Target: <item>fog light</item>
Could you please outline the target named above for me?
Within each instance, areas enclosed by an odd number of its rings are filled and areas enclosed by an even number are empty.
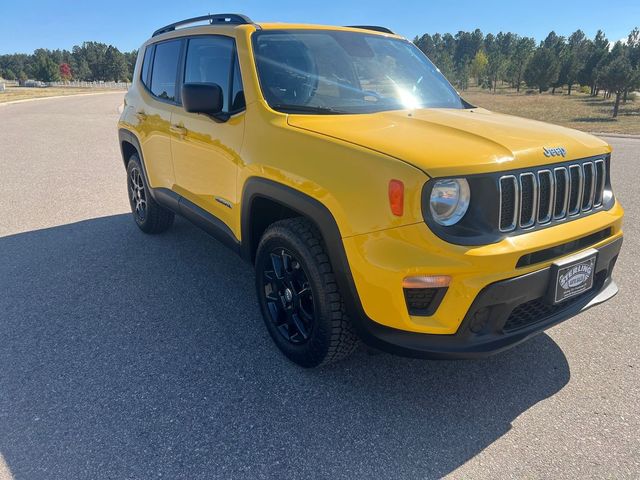
[[[472,321],[470,326],[470,330],[474,333],[479,333],[483,331],[486,327],[488,323],[490,317],[488,308],[482,308],[475,313]]]
[[[417,289],[440,288],[445,288],[449,286],[451,281],[451,276],[438,275],[436,276],[416,276],[406,277],[403,281],[403,288],[408,289]]]

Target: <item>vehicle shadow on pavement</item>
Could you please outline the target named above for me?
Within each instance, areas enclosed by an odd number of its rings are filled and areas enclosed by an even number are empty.
[[[513,350],[487,360],[456,362],[421,361],[359,352],[350,360],[314,372],[299,369],[281,356],[267,335],[255,300],[252,269],[223,246],[181,219],[168,234],[148,237],[138,231],[129,215],[119,215],[0,238],[0,453],[15,478],[157,478],[432,478],[447,475],[505,434],[519,415],[563,388],[570,378],[569,366],[561,349],[544,334]]]

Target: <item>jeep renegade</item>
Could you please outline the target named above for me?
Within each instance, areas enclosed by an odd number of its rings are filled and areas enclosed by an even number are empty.
[[[118,130],[133,217],[139,228],[149,234],[167,231],[177,213],[198,225],[255,265],[257,297],[268,332],[284,355],[303,367],[316,367],[350,355],[360,340],[375,348],[409,356],[432,358],[474,358],[502,351],[618,293],[611,275],[622,244],[623,209],[613,195],[610,180],[611,147],[586,133],[488,111],[468,104],[416,46],[381,26],[329,27],[310,25],[258,24],[239,14],[224,14],[194,18],[164,27],[141,47]]]

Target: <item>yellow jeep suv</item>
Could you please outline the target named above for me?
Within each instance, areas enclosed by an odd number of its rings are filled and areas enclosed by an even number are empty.
[[[158,233],[170,228],[176,213],[201,227],[255,265],[257,297],[268,332],[283,353],[300,366],[313,367],[343,358],[354,350],[360,340],[373,347],[403,355],[433,358],[472,358],[502,351],[616,294],[612,273],[622,242],[623,209],[613,195],[610,180],[611,147],[589,134],[476,108],[462,99],[440,72],[412,43],[379,26],[333,27],[291,24],[258,24],[239,14],[222,14],[189,19],[160,29],[141,48],[119,125],[119,136],[133,217],[143,232]]]

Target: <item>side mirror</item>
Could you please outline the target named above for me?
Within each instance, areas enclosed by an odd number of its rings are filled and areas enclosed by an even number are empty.
[[[219,85],[212,83],[185,83],[182,88],[182,102],[185,110],[190,113],[197,113],[209,115],[217,119],[225,121],[228,118],[222,113],[223,107],[223,93],[222,89]]]

